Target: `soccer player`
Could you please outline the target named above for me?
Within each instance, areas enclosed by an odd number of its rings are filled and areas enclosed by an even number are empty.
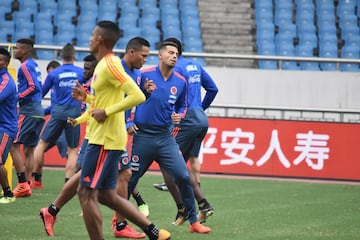
[[[48,147],[45,149],[45,153],[46,152],[56,145],[59,153],[62,158],[66,158],[67,156],[67,145],[65,135],[65,131],[63,130],[61,134],[57,140],[53,143],[49,143]],[[58,61],[54,60],[53,60],[49,62],[46,69],[48,74],[53,70],[61,65]],[[44,108],[44,114],[45,116],[50,115],[52,107],[52,105],[51,103],[48,107]],[[51,100],[55,98],[55,96],[53,96],[54,92],[54,89],[51,89],[51,96],[50,98]]]
[[[19,183],[14,190],[14,195],[17,197],[26,197],[31,196],[32,192],[30,186],[31,174],[34,163],[34,150],[39,140],[39,136],[44,123],[44,115],[43,108],[41,104],[42,97],[41,74],[40,70],[36,62],[32,58],[34,42],[30,39],[19,39],[16,43],[14,50],[14,57],[20,61],[21,65],[17,74],[19,112],[18,123],[18,132],[10,151],[12,157]],[[22,143],[25,157],[25,165],[24,163],[20,149]]]
[[[162,42],[158,53],[160,61],[158,66],[143,70],[141,73],[141,82],[140,86],[143,87],[146,82],[151,81],[154,85],[154,89],[152,93],[147,95],[147,100],[142,104],[136,107],[134,122],[137,130],[133,137],[132,153],[133,171],[129,183],[129,192],[133,191],[139,180],[148,169],[151,164],[155,159],[159,166],[170,174],[178,185],[190,222],[190,232],[203,233],[207,233],[212,232],[210,228],[204,226],[200,223],[196,214],[196,209],[194,201],[194,194],[190,183],[188,171],[183,157],[180,151],[179,147],[171,133],[170,129],[173,123],[179,123],[186,110],[186,91],[187,86],[186,79],[173,69],[177,61],[178,55],[177,45],[172,42]]]
[[[80,178],[81,163],[82,163],[84,153],[87,145],[88,139],[88,128],[86,128],[85,136],[82,143],[78,157],[76,165],[75,175],[70,178],[64,185],[61,191],[56,198],[53,203],[52,202],[48,208],[41,208],[39,214],[43,222],[45,229],[46,233],[50,236],[54,236],[53,227],[55,223],[57,215],[62,207],[76,195],[76,193]],[[83,87],[88,94],[90,90],[90,85],[94,70],[96,66],[97,61],[94,55],[88,55],[83,59],[84,63],[84,77],[85,83]],[[84,114],[79,117],[71,121],[69,119],[71,125],[75,126],[78,121],[88,114]],[[86,108],[84,103],[82,109]]]
[[[90,51],[99,60],[94,72],[94,78],[91,85],[93,95],[86,94],[81,88],[73,89],[73,97],[79,100],[86,100],[86,102],[91,103],[92,109],[88,111],[91,116],[88,121],[89,134],[88,145],[84,154],[84,159],[81,170],[80,184],[78,190],[78,195],[82,209],[84,213],[84,220],[90,239],[103,239],[102,226],[102,219],[100,209],[98,205],[99,202],[113,209],[143,229],[150,240],[163,239],[169,239],[171,234],[165,230],[159,228],[153,224],[131,203],[125,198],[120,197],[115,190],[118,173],[117,165],[120,158],[126,148],[127,136],[124,118],[124,111],[137,105],[145,100],[145,96],[131,78],[125,72],[122,66],[119,58],[114,55],[113,48],[119,37],[120,32],[118,26],[114,22],[106,21],[99,21],[93,31],[90,40]]]
[[[74,65],[75,57],[75,48],[70,44],[68,44],[63,47],[61,55],[63,64],[48,74],[44,83],[42,95],[45,96],[52,87],[54,91],[52,103],[51,117],[46,124],[43,131],[39,142],[35,150],[35,161],[32,175],[34,176],[33,188],[41,189],[43,188],[42,179],[42,168],[44,160],[44,153],[49,144],[56,141],[64,129],[68,148],[67,152],[68,157],[65,168],[65,183],[75,172],[75,168],[77,157],[77,148],[79,143],[80,133],[80,127],[78,126],[73,128],[67,124],[67,117],[75,118],[81,115],[81,102],[76,100],[72,99],[72,87],[76,86],[76,80],[83,84],[84,80],[84,73],[83,69]]]
[[[7,69],[9,63],[11,58],[10,54],[5,48],[0,48],[0,184],[3,190],[4,195],[0,197],[0,204],[5,204],[15,202],[15,198],[14,194],[11,190],[9,184],[7,175],[7,171],[4,166],[8,156],[13,140],[16,136],[17,130],[17,92],[16,85],[13,79],[9,73]]]
[[[187,87],[188,93],[187,102],[188,108],[185,116],[177,126],[173,129],[173,133],[186,162],[190,160],[192,169],[189,173],[191,182],[199,208],[199,213],[198,215],[200,222],[205,222],[208,216],[211,216],[214,212],[213,208],[206,199],[200,187],[200,165],[198,157],[202,142],[208,130],[208,119],[204,111],[208,108],[215,98],[218,91],[216,84],[207,72],[198,64],[189,59],[182,56],[182,44],[177,38],[169,38],[164,41],[169,41],[176,44],[179,52],[179,57],[174,70],[178,72],[187,79]],[[184,210],[185,208],[182,202],[179,190],[172,178],[167,172],[162,170],[165,182],[177,205],[178,211],[174,225],[181,225],[187,218]],[[206,91],[203,100],[201,97],[201,92],[202,88]]]

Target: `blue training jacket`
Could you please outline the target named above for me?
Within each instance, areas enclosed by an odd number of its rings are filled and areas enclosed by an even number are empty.
[[[144,83],[148,80],[153,80],[156,89],[150,94],[145,102],[137,106],[136,108],[134,121],[137,126],[143,125],[158,127],[170,127],[172,124],[171,116],[173,112],[180,114],[186,114],[186,80],[182,75],[175,71],[173,71],[169,78],[165,81],[160,71],[158,66],[141,70],[141,81],[140,85],[141,89],[144,89]]]
[[[17,101],[18,99],[17,94],[17,90],[16,85],[13,79],[9,73],[6,68],[0,70],[0,132],[7,133],[11,138],[15,139],[17,132],[18,127],[17,123],[18,119],[17,108]]]

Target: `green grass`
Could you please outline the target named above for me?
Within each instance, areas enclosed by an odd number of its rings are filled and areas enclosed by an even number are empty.
[[[168,192],[162,192],[153,188],[151,184],[163,181],[160,175],[145,175],[141,180],[139,188],[144,198],[150,206],[150,219],[157,225],[170,231],[174,240],[190,240],[195,239],[218,240],[228,240],[232,239],[249,240],[348,240],[360,239],[360,186],[340,184],[329,184],[247,179],[228,179],[214,178],[202,176],[202,187],[208,199],[215,209],[216,214],[208,219],[206,223],[213,230],[209,235],[190,234],[188,230],[189,225],[187,221],[183,226],[175,227],[171,225],[176,213],[176,207]],[[64,172],[57,170],[44,170],[44,190],[34,190],[32,196],[28,198],[19,198],[14,204],[0,205],[0,239],[37,239],[49,239],[43,229],[43,225],[37,214],[39,209],[49,205],[55,198],[61,189],[63,182]],[[61,210],[54,228],[54,240],[83,239],[89,239],[82,219],[79,215],[81,211],[77,196]],[[110,223],[113,215],[113,211],[102,206],[103,220],[103,227],[105,239],[113,239]]]

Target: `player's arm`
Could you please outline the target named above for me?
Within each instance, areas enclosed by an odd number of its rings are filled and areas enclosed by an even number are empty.
[[[215,98],[218,92],[218,89],[214,81],[208,73],[201,67],[201,83],[202,87],[206,90],[202,103],[202,106],[203,110],[206,110],[211,104]]]
[[[5,78],[4,75],[1,83],[0,86],[0,101],[2,101],[8,98],[11,94],[11,89],[9,87],[9,81],[13,81],[12,79],[7,76]]]
[[[92,103],[94,101],[95,97],[95,96],[88,94],[87,95],[85,88],[78,82],[80,81],[76,81],[76,87],[72,87],[72,98],[79,101],[88,103]]]
[[[20,68],[24,75],[27,83],[27,88],[23,91],[18,93],[18,97],[21,98],[23,98],[27,96],[32,95],[35,91],[36,89],[34,79],[36,79],[36,75],[31,73],[27,67],[26,65],[22,65]]]
[[[74,127],[80,124],[89,120],[90,118],[91,112],[88,110],[86,111],[81,115],[75,119],[73,118],[68,117],[67,121],[68,123],[69,124]]]
[[[48,92],[51,88],[53,84],[52,83],[52,77],[51,73],[49,73],[46,78],[44,84],[42,86],[42,97],[44,98]]]
[[[146,100],[145,96],[143,93],[131,78],[126,81],[122,83],[121,88],[123,92],[127,95],[123,100],[106,108],[105,109],[106,116],[108,116],[112,114],[130,109],[138,105]]]

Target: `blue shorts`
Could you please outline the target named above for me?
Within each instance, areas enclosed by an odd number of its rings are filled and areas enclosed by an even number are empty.
[[[103,145],[88,144],[85,151],[84,155],[84,159],[81,166],[82,172],[81,170],[80,184],[84,186],[88,187],[92,189],[115,189],[117,181],[118,173],[118,162],[122,155],[124,151],[120,150],[104,150]]]
[[[84,138],[81,146],[78,153],[78,158],[76,164],[77,166],[81,167],[83,162],[85,152],[88,145],[88,139],[86,138]]]
[[[0,133],[0,165],[4,165],[5,164],[8,157],[9,152],[13,142],[13,138],[12,138],[6,133]]]
[[[120,171],[128,169],[131,167],[131,163],[129,158],[127,150],[125,150],[121,156],[118,161],[118,171]],[[81,167],[84,158],[84,154],[88,144],[88,139],[84,139],[80,148],[78,155],[77,163],[76,164]]]
[[[118,171],[121,171],[131,168],[131,164],[130,159],[128,155],[128,151],[126,150],[124,150],[121,156],[118,161]]]
[[[50,149],[56,145],[59,153],[62,158],[66,158],[67,156],[67,144],[65,135],[65,131],[62,131],[61,135],[59,137],[55,143],[49,143],[47,148],[45,149],[45,153],[46,152]]]
[[[201,148],[201,144],[207,133],[208,127],[185,126],[184,126],[180,126],[182,127],[172,132],[175,134],[176,143],[177,142],[179,146],[185,160],[186,161],[191,157],[198,157]]]
[[[43,127],[44,123],[44,118],[27,116],[26,116],[22,114],[19,115],[18,124],[18,133],[16,138],[13,143],[19,143],[24,145],[25,146],[30,147],[34,147],[38,144],[40,133]]]
[[[67,124],[67,121],[50,118],[46,125],[45,126],[41,135],[41,139],[46,142],[51,143],[56,142],[57,140],[60,136],[63,130],[65,130],[65,136],[67,144],[70,148],[73,148],[78,147],[80,135],[80,126],[73,127]]]

